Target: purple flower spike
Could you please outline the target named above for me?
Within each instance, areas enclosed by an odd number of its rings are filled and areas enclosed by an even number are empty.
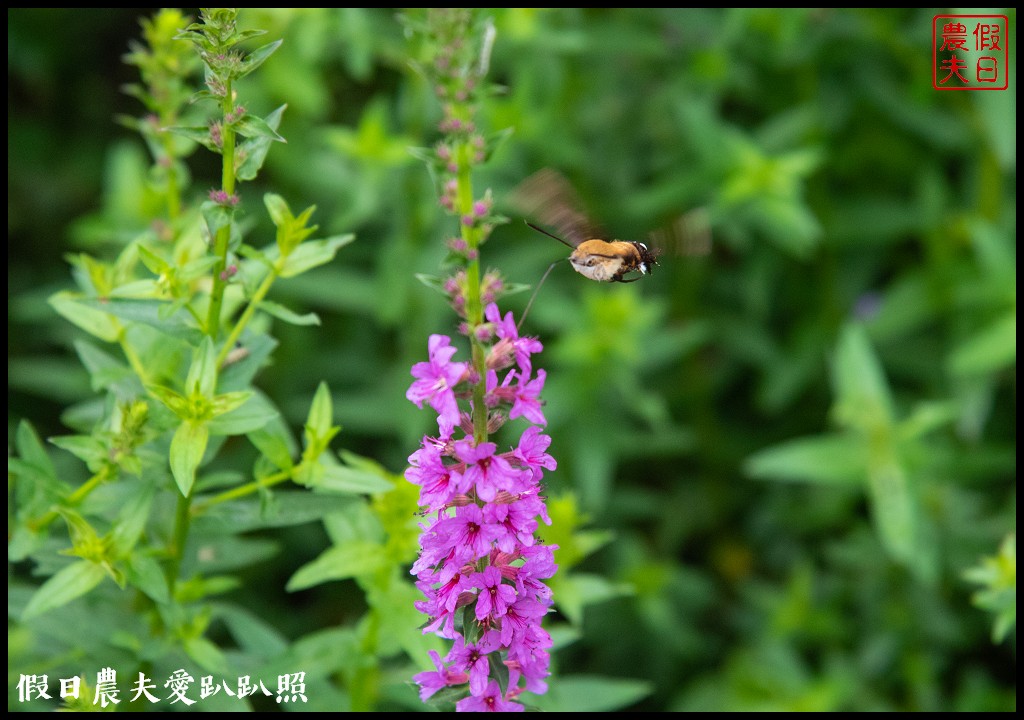
[[[537,339],[520,337],[512,313],[502,316],[493,302],[484,309],[487,322],[476,327],[473,341],[485,345],[485,367],[477,369],[452,359],[456,352],[446,335],[429,336],[429,361],[414,364],[407,398],[420,407],[428,403],[438,414],[439,437],[426,437],[410,458],[405,477],[420,488],[420,504],[427,509],[421,526],[420,555],[411,570],[425,598],[414,605],[427,616],[423,631],[454,641],[447,657],[430,653],[435,670],[414,675],[424,701],[442,689],[460,690],[466,695],[455,704],[458,711],[519,712],[526,708],[516,700],[523,691],[546,692],[551,639],[540,623],[552,604],[551,592],[544,581],[555,574],[554,546],[542,544],[536,534],[540,521],[550,525],[541,486],[544,472],[556,469],[556,460],[547,452],[552,439],[540,429],[546,423],[540,398],[546,378],[544,369],[533,370],[531,356],[543,348]],[[488,432],[497,432],[507,420],[522,418],[529,423],[511,449],[500,451],[498,444],[475,436],[474,412],[486,412]],[[458,384],[484,382],[483,407],[459,407],[469,393],[455,394]],[[490,672],[498,661],[508,669],[508,681],[505,693]],[[499,383],[498,370],[506,371]]]

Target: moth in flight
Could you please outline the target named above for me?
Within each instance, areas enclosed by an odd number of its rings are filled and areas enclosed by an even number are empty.
[[[650,246],[643,242],[614,239],[606,240],[607,235],[595,226],[581,209],[582,205],[573,188],[561,174],[551,169],[542,169],[522,182],[512,195],[512,202],[516,208],[540,223],[553,228],[554,233],[527,220],[531,228],[563,243],[572,249],[568,259],[574,270],[589,279],[600,282],[633,282],[652,272],[662,252],[668,250],[675,254],[706,254],[711,246],[705,211],[698,210],[679,217],[671,224],[649,234]]]

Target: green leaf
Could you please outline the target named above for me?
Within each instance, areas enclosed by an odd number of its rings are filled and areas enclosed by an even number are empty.
[[[1016,533],[1010,533],[1004,538],[997,555],[983,558],[979,564],[963,572],[964,580],[983,586],[972,597],[973,604],[995,615],[995,620],[992,633],[992,642],[998,643],[1003,641],[1016,624]]]
[[[275,628],[242,606],[228,603],[218,603],[213,606],[214,616],[221,619],[225,624],[238,647],[248,655],[254,655],[260,658],[269,658],[282,655],[289,649],[288,639]]]
[[[267,34],[268,30],[258,29],[247,29],[245,30],[237,31],[233,34],[232,39],[233,44],[239,44],[247,40]]]
[[[314,483],[313,487],[328,491],[353,494],[371,494],[390,491],[394,487],[393,483],[378,473],[370,471],[348,467],[343,465],[327,465],[318,481]]]
[[[79,294],[69,291],[60,291],[49,298],[49,303],[57,313],[81,329],[93,336],[107,342],[116,342],[120,335],[121,328],[118,322],[96,301],[90,302]]]
[[[865,446],[863,441],[854,435],[843,433],[801,438],[785,442],[760,451],[749,457],[744,464],[745,473],[753,479],[783,481],[803,481],[826,484],[853,485],[863,482],[866,476]]]
[[[911,440],[922,437],[935,430],[956,420],[960,409],[957,403],[949,401],[947,402],[922,402],[915,405],[910,416],[898,424],[898,435],[901,440]]]
[[[326,674],[351,665],[353,658],[362,657],[354,629],[347,627],[333,627],[326,629],[316,630],[299,638],[293,643],[288,656],[295,665],[314,669],[319,673]]]
[[[191,407],[187,398],[173,390],[162,386],[151,385],[146,388],[149,393],[172,411],[178,417],[184,420],[190,418]]]
[[[515,131],[514,127],[509,127],[491,134],[486,138],[485,153],[485,162],[490,159],[505,142],[513,135]]]
[[[159,276],[172,270],[172,266],[166,261],[140,242],[137,246],[137,250],[140,259],[146,268],[155,275]]]
[[[204,125],[202,126],[172,126],[164,129],[167,131],[176,135],[187,138],[202,145],[208,149],[215,153],[219,154],[223,151],[213,140],[211,135],[209,126]]]
[[[335,428],[333,421],[333,403],[328,385],[323,381],[319,384],[312,401],[305,425],[308,432],[312,433],[314,437],[319,438],[332,435]]]
[[[256,375],[265,364],[273,351],[277,346],[277,341],[265,334],[258,335],[246,335],[239,345],[234,349],[239,351],[234,358],[231,353],[219,372],[218,391],[223,392],[249,389]]]
[[[272,420],[279,417],[279,412],[266,397],[258,393],[244,393],[245,401],[234,409],[215,416],[208,424],[210,435],[243,435],[258,431],[264,427]]]
[[[241,79],[252,72],[265,62],[280,46],[284,40],[277,40],[277,41],[263,45],[247,55],[241,64],[241,68],[236,77]]]
[[[217,394],[213,399],[210,405],[211,417],[217,418],[240,409],[253,394],[251,391],[234,391],[226,393]],[[240,425],[243,429],[239,434],[243,434],[248,429],[258,429],[251,426],[251,421],[243,414],[239,415]],[[264,413],[259,413],[265,422],[271,418]]]
[[[128,498],[118,514],[118,519],[110,533],[110,544],[112,553],[116,558],[128,557],[143,533],[150,516],[150,512],[154,496],[153,486],[143,486],[137,488]]]
[[[53,609],[58,608],[91,591],[106,577],[107,573],[101,565],[85,560],[80,560],[61,569],[38,588],[29,601],[22,615],[22,621],[39,616]]]
[[[287,203],[280,195],[273,193],[266,193],[263,198],[265,206],[275,227],[280,228],[286,227],[292,220],[293,216]]]
[[[244,137],[251,138],[260,138],[280,142],[286,142],[284,138],[277,133],[266,121],[257,116],[246,114],[243,118],[236,122],[233,126],[238,134]]]
[[[112,298],[104,300],[89,298],[78,298],[64,302],[65,311],[88,317],[94,317],[94,313],[104,313],[129,322],[136,322],[150,326],[169,336],[184,340],[192,345],[198,345],[204,336],[195,324],[193,317],[181,309],[166,316],[161,312],[173,304],[166,301],[142,299]],[[115,323],[111,326],[119,329],[111,337],[97,336],[112,343],[118,339],[120,332],[119,326]],[[88,331],[89,329],[72,320]]]
[[[228,670],[228,663],[225,655],[213,642],[206,638],[201,637],[186,638],[183,642],[183,648],[186,654],[202,668],[207,671],[219,675],[226,675]]]
[[[82,340],[76,340],[74,344],[75,349],[82,363],[90,375],[92,390],[97,391],[107,389],[124,380],[136,378],[130,369],[116,358],[89,342]]]
[[[389,167],[408,163],[411,159],[407,147],[410,138],[403,136],[394,136],[389,129],[389,119],[390,111],[387,100],[382,97],[377,97],[370,101],[364,110],[357,126],[354,130],[346,126],[329,127],[325,137],[329,146],[339,152],[374,168]],[[437,163],[436,152],[432,162]]]
[[[347,497],[314,494],[307,491],[284,491],[274,493],[272,503],[265,503],[251,499],[227,502],[211,507],[195,521],[198,527],[201,523],[203,532],[238,533],[267,528],[289,527],[323,520],[326,515],[343,512],[358,500]]]
[[[13,396],[32,397],[49,400],[62,405],[78,402],[91,395],[89,376],[73,358],[60,356],[49,350],[44,355],[24,354],[12,348],[12,352],[8,362],[8,387]]]
[[[563,571],[576,565],[590,554],[614,539],[614,534],[607,530],[580,530],[587,520],[581,513],[576,495],[569,493],[549,497],[548,504],[549,515],[552,521],[551,527],[544,530],[545,541],[559,547],[555,557],[559,566]]]
[[[49,442],[71,453],[84,462],[92,472],[97,472],[105,460],[109,460],[109,454],[106,445],[98,439],[91,436],[75,435],[77,436],[61,436],[49,438]]]
[[[301,315],[280,304],[270,301],[264,300],[259,303],[258,308],[271,315],[290,324],[301,326],[320,325],[320,318],[316,313],[312,312]]]
[[[290,470],[293,466],[291,446],[292,442],[285,429],[279,424],[269,423],[259,429],[247,433],[247,437],[266,459],[272,463],[278,470]]]
[[[33,476],[32,481],[36,482],[44,478],[56,482],[57,478],[55,468],[43,444],[32,426],[29,422],[22,420],[18,425],[15,435],[15,446],[21,462],[32,469]]]
[[[958,346],[949,358],[949,370],[956,375],[980,375],[994,372],[1014,365],[1016,356],[1016,314],[1015,309],[980,330]]]
[[[66,484],[59,480],[54,465],[31,425],[26,421],[21,421],[15,433],[14,443],[19,457],[8,457],[9,487],[9,514],[16,508],[18,522],[13,523],[13,537],[9,539],[8,551],[10,560],[22,560],[24,552],[30,552],[36,545],[34,538],[39,531],[27,528],[22,524],[21,520],[37,517],[51,510],[69,490]]]
[[[911,486],[911,480],[905,468],[895,459],[873,459],[869,468],[869,488],[872,512],[883,545],[894,559],[928,577],[931,553],[923,544],[921,509]]]
[[[210,238],[215,238],[221,229],[231,226],[234,218],[234,210],[219,203],[209,200],[201,204],[201,213],[206,225]]]
[[[846,426],[867,431],[891,425],[894,420],[893,400],[882,367],[873,350],[864,327],[858,324],[849,324],[842,330],[833,366],[833,376],[837,401],[833,411],[837,419]]]
[[[212,398],[215,390],[217,378],[216,351],[212,341],[208,336],[205,336],[194,353],[193,357],[184,386],[186,395],[198,394],[206,398]]]
[[[431,147],[420,147],[412,146],[406,148],[406,151],[411,157],[424,163],[431,169],[438,163],[438,157],[436,149]]]
[[[275,139],[271,137],[255,137],[241,143],[239,148],[238,155],[242,160],[236,169],[236,177],[240,180],[250,181],[254,179],[262,167],[271,146]],[[276,131],[279,126],[283,112],[287,106],[282,105],[264,118],[266,126]]]
[[[376,543],[363,541],[346,543],[345,545],[331,547],[314,560],[302,566],[291,578],[285,588],[291,592],[304,589],[330,581],[351,578],[373,573],[389,565],[382,546]]]
[[[446,296],[450,295],[445,288],[445,281],[437,276],[421,273],[416,273],[415,276],[423,285],[440,293]]]
[[[183,496],[188,496],[194,483],[196,470],[201,462],[206,449],[209,437],[209,431],[207,423],[199,421],[185,420],[177,428],[171,442],[169,459],[172,472],[176,483]]]
[[[628,708],[654,692],[655,686],[653,682],[644,680],[634,680],[602,676],[560,675],[551,679],[549,689],[547,693],[527,701],[542,711],[553,712],[605,712]]]
[[[345,234],[322,239],[305,242],[300,245],[288,256],[280,273],[281,278],[293,277],[315,267],[328,263],[333,260],[339,249],[352,242],[356,236],[352,234]]]
[[[579,626],[583,619],[584,606],[603,602],[612,599],[633,594],[633,586],[622,583],[614,583],[605,578],[595,574],[576,572],[568,575],[558,574],[549,582],[556,605],[572,624]]]
[[[156,603],[161,604],[169,602],[170,596],[165,574],[159,562],[153,557],[140,553],[133,553],[127,557],[126,576],[129,584],[140,590]]]

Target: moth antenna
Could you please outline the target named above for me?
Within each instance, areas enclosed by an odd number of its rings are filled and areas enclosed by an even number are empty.
[[[517,333],[518,333],[529,312],[536,297],[542,285],[552,270],[561,261],[556,261],[550,265],[548,269],[546,270],[534,291],[517,325]]]
[[[529,227],[536,231],[555,239],[569,247],[575,249],[573,245],[564,239],[558,236],[539,227],[528,221],[524,221]]]

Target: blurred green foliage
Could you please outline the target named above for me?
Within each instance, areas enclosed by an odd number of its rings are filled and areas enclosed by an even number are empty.
[[[550,478],[554,541],[574,572],[553,582],[560,613],[574,628],[560,639],[544,709],[1015,710],[1015,557],[1003,540],[1015,531],[1015,138],[1015,11],[1010,9],[1011,88],[1002,92],[942,92],[932,89],[931,10],[496,9],[491,78],[506,88],[480,108],[487,133],[513,129],[478,180],[501,204],[520,180],[543,166],[561,169],[612,235],[635,240],[690,209],[706,209],[714,239],[707,257],[665,257],[652,276],[632,285],[591,284],[560,263],[541,289],[523,328],[546,344],[536,363],[549,370],[545,408],[559,469]],[[357,233],[342,259],[273,289],[272,299],[322,320],[320,329],[277,323],[278,347],[259,384],[298,429],[321,380],[329,385],[344,447],[399,474],[429,422],[404,399],[412,363],[423,358],[428,332],[454,333],[452,314],[414,275],[436,272],[449,232],[430,177],[408,149],[432,145],[440,110],[410,64],[401,26],[389,9],[268,9],[243,11],[244,22],[284,41],[273,61],[242,82],[249,107],[262,114],[287,103],[279,130],[289,141],[269,155],[260,177],[242,188],[243,207],[259,208],[268,189],[298,208],[315,204],[322,233]],[[138,78],[120,59],[139,32],[138,10],[71,11],[11,9],[9,15],[9,448],[20,420],[29,419],[43,438],[65,433],[64,409],[92,395],[73,345],[82,335],[52,311],[45,298],[71,285],[64,253],[113,251],[146,217],[148,162],[142,142],[114,122],[139,107],[120,87]],[[248,549],[269,560],[246,571],[215,612],[269,655],[292,643],[290,665],[343,667],[347,649],[385,632],[409,610],[351,629],[372,589],[336,572],[328,585],[321,560],[359,517],[261,530]],[[515,221],[494,231],[482,257],[513,283],[534,283],[566,249]],[[407,669],[345,668],[349,692],[376,697],[380,707],[416,707],[412,694],[366,687],[399,687]],[[219,179],[213,161],[197,158],[189,167],[196,204]],[[67,456],[20,438],[64,479],[85,475]],[[223,449],[223,472],[250,472],[254,451],[240,444]],[[245,221],[272,235],[268,218],[253,211]],[[22,581],[41,569],[15,564],[8,575]],[[309,692],[327,704],[336,698],[319,680]],[[12,625],[12,659],[29,636]],[[505,301],[518,315],[529,295]],[[9,604],[20,611],[26,597],[12,591]],[[32,671],[11,661],[9,677]],[[91,632],[82,606],[80,632]]]

